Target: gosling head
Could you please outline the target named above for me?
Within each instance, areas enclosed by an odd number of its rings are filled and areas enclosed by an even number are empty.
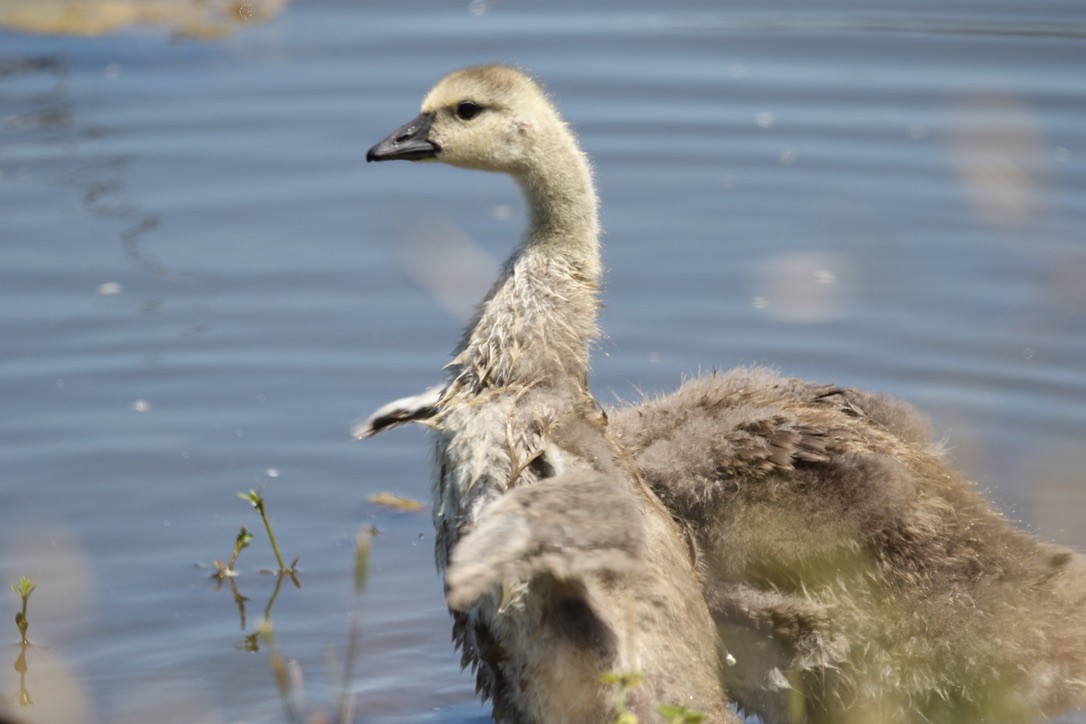
[[[404,160],[444,162],[459,167],[508,173],[518,176],[544,153],[549,140],[563,132],[562,121],[539,86],[522,72],[507,66],[490,65],[470,67],[453,72],[439,81],[424,99],[420,115],[400,128],[369,150],[366,161]]]

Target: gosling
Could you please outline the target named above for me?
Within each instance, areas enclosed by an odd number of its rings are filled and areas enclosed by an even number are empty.
[[[685,661],[689,674],[716,671],[739,708],[768,722],[1029,722],[1086,705],[1086,558],[1070,549],[1041,543],[1012,525],[939,455],[926,420],[906,403],[876,394],[788,379],[763,369],[742,369],[690,380],[672,395],[600,414],[587,388],[588,342],[596,335],[597,291],[600,270],[595,192],[584,154],[536,85],[515,69],[488,65],[457,72],[440,82],[423,104],[423,114],[371,150],[368,159],[432,160],[512,174],[528,199],[530,231],[485,301],[454,358],[448,383],[382,407],[355,431],[360,438],[411,420],[436,430],[438,470],[434,507],[439,567],[453,560],[446,576],[450,604],[458,610],[455,632],[484,694],[495,697],[495,717],[577,720],[577,714],[521,703],[530,694],[511,685],[507,657],[527,657],[508,648],[535,640],[529,629],[544,619],[524,617],[503,629],[507,599],[534,606],[575,580],[590,588],[604,579],[571,572],[583,565],[602,576],[660,544],[641,528],[656,525],[671,559],[650,570],[676,593],[689,588],[689,564],[676,552],[682,536],[664,524],[645,482],[692,536],[703,599],[736,665],[721,667],[707,655]],[[687,616],[642,616],[652,630],[640,660],[645,671],[662,671],[667,637],[688,646]],[[564,516],[579,543],[564,546],[562,563],[545,562]],[[599,604],[587,604],[605,630],[621,630]],[[634,585],[608,600],[608,610],[619,611]],[[712,707],[704,709],[713,722],[730,715]],[[546,503],[519,502],[547,490]]]
[[[479,308],[451,362],[447,383],[394,405],[380,425],[409,420],[425,421],[436,434],[434,509],[437,567],[445,572],[446,598],[454,617],[453,637],[476,674],[478,692],[492,701],[495,720],[514,722],[606,722],[628,712],[644,722],[661,721],[668,706],[699,712],[712,721],[739,721],[729,709],[720,678],[721,650],[684,532],[640,477],[628,455],[606,434],[606,420],[587,389],[588,346],[595,336],[600,268],[596,196],[587,160],[552,105],[534,82],[510,67],[490,66],[464,69],[442,79],[425,98],[420,115],[368,151],[367,160],[435,160],[461,167],[509,173],[521,184],[532,216],[528,232]]]

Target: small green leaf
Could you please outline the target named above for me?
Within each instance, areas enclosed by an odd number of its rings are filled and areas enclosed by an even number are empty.
[[[262,494],[265,487],[262,485],[259,490],[250,489],[248,493],[241,492],[237,493],[238,497],[250,503],[254,507],[260,509],[263,504]]]
[[[12,590],[24,600],[28,599],[32,592],[36,589],[36,585],[31,582],[27,577],[22,576],[18,584],[11,584]]]
[[[704,715],[698,712],[690,711],[684,706],[679,706],[667,704],[661,704],[658,709],[659,712],[669,724],[701,724],[704,720]]]
[[[236,538],[233,553],[233,557],[235,561],[239,553],[248,547],[253,538],[253,537],[243,525],[240,531]]]
[[[623,688],[629,688],[640,685],[644,683],[644,676],[639,672],[626,672],[606,671],[601,676],[602,683],[613,685],[617,685]]]

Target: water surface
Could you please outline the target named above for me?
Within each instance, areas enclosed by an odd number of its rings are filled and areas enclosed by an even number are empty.
[[[430,165],[363,164],[364,150],[414,114],[433,80],[466,63],[503,60],[529,68],[545,82],[593,157],[604,207],[607,335],[595,354],[593,388],[605,402],[665,391],[699,370],[762,363],[805,378],[887,391],[908,398],[930,414],[952,457],[1008,515],[1045,539],[1086,549],[1086,82],[1086,10],[1072,2],[917,2],[894,7],[855,2],[624,3],[357,3],[312,0],[216,40],[179,39],[153,26],[97,38],[0,33],[0,584],[32,577],[30,649],[22,688],[35,703],[21,708],[16,627],[0,628],[0,696],[26,721],[275,721],[283,719],[266,644],[245,650],[276,583],[258,570],[275,562],[258,518],[234,493],[262,485],[284,556],[299,556],[299,590],[287,583],[271,611],[277,648],[304,678],[306,712],[333,711],[335,694],[325,652],[342,660],[352,607],[353,542],[358,529],[377,525],[369,583],[361,603],[362,643],[352,683],[361,722],[486,722],[449,642],[449,623],[433,565],[430,514],[391,511],[365,502],[377,490],[427,500],[429,447],[419,430],[400,430],[358,445],[348,438],[349,425],[381,403],[435,383],[459,332],[464,301],[481,298],[492,270],[520,235],[523,205],[509,179]],[[245,629],[233,596],[194,564],[226,558],[242,524],[257,536],[239,560],[238,591],[247,598]],[[11,622],[19,599],[0,594],[0,619]]]

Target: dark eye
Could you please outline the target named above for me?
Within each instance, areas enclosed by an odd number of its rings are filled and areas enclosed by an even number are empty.
[[[456,108],[456,115],[462,120],[470,120],[479,114],[482,109],[479,105],[471,101],[463,101],[458,104]]]

